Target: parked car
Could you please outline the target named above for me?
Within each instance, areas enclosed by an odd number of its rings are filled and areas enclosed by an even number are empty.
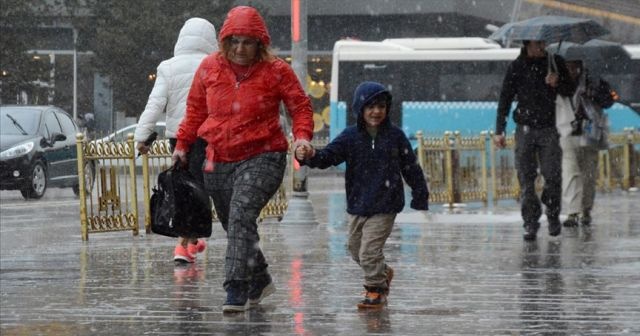
[[[128,134],[134,134],[137,124],[133,124],[122,128],[108,135],[93,141],[100,142],[108,142],[125,143],[127,139]],[[155,130],[154,131],[158,133],[157,140],[165,139],[166,124],[164,121],[156,122]],[[138,152],[135,148],[135,156],[136,158],[135,163],[137,167],[142,167],[142,158],[138,156]],[[103,163],[108,166],[109,161]],[[134,148],[136,144],[134,141]]]
[[[128,134],[134,134],[137,124],[133,124],[128,126],[121,128],[114,132],[104,137],[97,139],[97,141],[108,142],[126,142]],[[156,122],[155,130],[158,134],[157,139],[164,139],[165,137],[166,124],[164,121]]]
[[[78,127],[70,115],[56,106],[8,105],[0,107],[0,190],[19,190],[25,199],[34,198],[41,198],[49,187],[71,187],[77,196],[79,192],[79,185],[77,161],[76,138]],[[84,169],[87,190],[90,191],[93,185],[94,173],[94,165],[90,162],[86,162]]]

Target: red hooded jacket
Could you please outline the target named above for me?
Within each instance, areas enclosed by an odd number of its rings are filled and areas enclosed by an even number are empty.
[[[238,82],[229,62],[222,53],[216,52],[206,57],[197,70],[188,96],[186,114],[178,129],[176,150],[188,151],[190,145],[199,137],[207,141],[207,168],[214,162],[234,162],[243,160],[265,152],[283,152],[288,150],[288,142],[280,126],[279,105],[283,101],[292,119],[294,139],[312,140],[313,131],[313,113],[310,101],[292,69],[287,63],[278,58],[260,61],[252,65],[247,77]],[[266,46],[271,41],[265,24],[257,11],[252,7],[241,6],[230,10],[219,35],[220,42],[231,35],[243,35],[257,38]]]

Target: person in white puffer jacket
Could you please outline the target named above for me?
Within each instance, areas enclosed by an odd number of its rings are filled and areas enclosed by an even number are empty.
[[[179,125],[185,114],[187,97],[193,80],[194,74],[203,59],[208,55],[218,50],[216,31],[214,26],[207,20],[200,18],[189,18],[181,29],[174,50],[174,56],[161,62],[157,68],[156,80],[147,102],[146,106],[139,119],[134,136],[137,148],[140,153],[147,154],[151,146],[144,143],[154,131],[156,123],[164,116],[166,121],[166,135],[169,139],[172,153],[176,144],[175,136]],[[178,262],[194,263],[196,254],[205,250],[206,246],[205,240],[187,237],[180,237],[174,252],[174,260]],[[189,152],[188,165],[191,172],[198,180],[202,181],[202,166],[206,142],[199,139],[192,147]]]

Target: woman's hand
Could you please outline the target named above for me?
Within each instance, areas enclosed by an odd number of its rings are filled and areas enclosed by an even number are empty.
[[[172,161],[174,165],[178,162],[179,162],[180,166],[183,167],[187,165],[187,155],[186,151],[175,149],[172,155]]]
[[[138,142],[136,147],[137,147],[138,152],[141,154],[146,154],[149,152],[150,148],[150,146],[148,146],[143,142]]]
[[[310,145],[300,145],[295,151],[295,156],[298,161],[303,161],[312,157],[315,156],[315,149]]]
[[[295,156],[298,161],[302,161],[309,158],[313,157],[315,155],[315,151],[309,141],[302,139],[295,141],[292,147],[293,147]]]

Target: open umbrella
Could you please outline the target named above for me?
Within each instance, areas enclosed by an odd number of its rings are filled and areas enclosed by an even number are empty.
[[[593,76],[598,77],[608,68],[612,66],[630,64],[631,60],[631,56],[621,44],[605,40],[593,39],[583,44],[579,44],[570,42],[554,43],[550,45],[546,48],[549,53],[554,53],[560,55],[567,61],[582,61]],[[627,106],[640,115],[640,111],[622,97],[616,97],[616,102]]]
[[[579,60],[588,63],[610,63],[625,62],[630,60],[630,55],[622,45],[614,42],[596,39],[593,39],[583,44],[579,44],[570,42],[563,42],[562,44],[554,43],[547,47],[547,51],[561,56],[568,61],[575,61]]]
[[[586,19],[562,16],[540,16],[524,20],[505,24],[488,37],[491,39],[504,42],[511,40],[531,40],[544,41],[551,43],[561,41],[569,41],[582,43],[592,39],[609,33],[609,31],[596,22],[590,19]]]

